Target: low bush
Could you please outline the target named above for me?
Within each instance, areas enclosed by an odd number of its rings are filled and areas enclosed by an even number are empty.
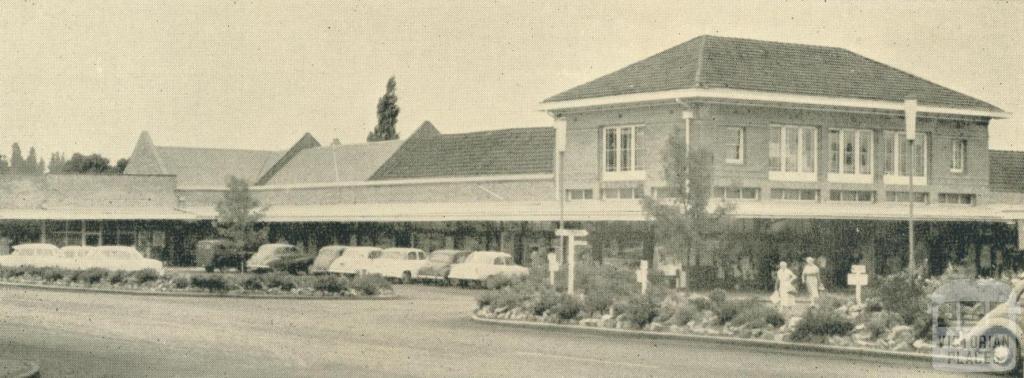
[[[76,271],[72,276],[72,280],[78,282],[88,284],[95,284],[101,282],[106,276],[108,271],[104,269],[100,268],[88,268],[90,269]]]
[[[383,293],[392,289],[390,282],[382,276],[378,274],[370,274],[366,275],[361,275],[351,280],[348,287],[357,293],[364,295],[375,295]]]
[[[210,292],[220,292],[225,291],[229,288],[227,282],[223,276],[212,274],[207,274],[205,275],[199,275],[191,277],[191,286],[194,287],[204,289]]]
[[[54,268],[44,268],[41,272],[41,277],[44,281],[49,282],[53,282],[62,280],[66,276],[68,272],[62,269]]]
[[[721,304],[726,302],[727,298],[727,294],[725,290],[720,288],[716,288],[707,296],[711,301],[716,304]]]
[[[524,280],[520,277],[502,274],[491,276],[485,279],[483,283],[484,287],[492,290],[499,289],[517,284]]]
[[[176,276],[171,280],[171,284],[178,289],[183,289],[187,288],[191,285],[191,281],[190,277],[186,276]]]
[[[128,271],[120,270],[114,270],[112,271],[107,271],[105,277],[107,281],[111,284],[115,285],[123,283],[127,281],[129,277]]]
[[[870,333],[872,338],[877,338],[886,334],[894,327],[896,326],[905,324],[903,317],[897,313],[888,311],[879,311],[881,312],[868,313],[865,325],[865,329]]]
[[[286,273],[269,273],[259,276],[262,280],[263,287],[267,289],[278,289],[282,291],[290,291],[296,287],[294,277]]]
[[[765,328],[769,326],[776,328],[785,324],[785,317],[778,311],[774,308],[764,303],[755,300],[743,301],[743,306],[736,316],[729,321],[729,324],[735,326],[745,326],[748,328]]]
[[[160,273],[153,269],[144,269],[142,270],[136,271],[131,274],[132,281],[138,284],[143,284],[156,281],[160,279]]]
[[[818,307],[811,307],[804,314],[790,336],[793,341],[821,341],[830,336],[845,335],[852,331],[855,326],[853,322],[838,312]]]
[[[694,295],[689,298],[688,304],[689,303],[694,306],[698,311],[713,310],[714,306],[714,302],[707,297],[702,296],[698,295]]]
[[[651,295],[638,295],[633,296],[623,303],[616,305],[616,308],[621,311],[623,318],[636,324],[637,326],[642,327],[653,321],[658,314],[659,305]]]
[[[256,291],[264,289],[264,285],[263,280],[260,275],[250,275],[240,281],[239,284],[244,290]]]
[[[877,278],[875,287],[871,287],[867,292],[868,301],[877,301],[881,306],[885,310],[897,313],[909,324],[925,322],[929,319],[927,291],[923,280],[917,279],[907,272],[901,272],[893,275]]]
[[[750,305],[750,301],[726,300],[720,303],[716,303],[713,309],[719,320],[720,324],[726,324],[733,320],[746,306]]]
[[[564,320],[571,320],[576,318],[582,312],[583,306],[580,300],[575,296],[567,294],[561,294],[558,303],[549,310],[549,312]]]
[[[315,282],[313,282],[312,287],[315,290],[328,293],[341,293],[347,290],[348,286],[348,280],[340,276],[323,276],[321,277],[317,277]]]
[[[551,288],[544,287],[534,292],[534,293],[523,307],[524,307],[530,311],[535,315],[543,315],[545,311],[553,308],[560,303],[562,294]]]
[[[660,322],[678,326],[685,326],[692,320],[699,320],[701,317],[701,311],[694,305],[687,301],[680,304],[678,302],[671,305],[662,305],[657,316],[656,320]]]

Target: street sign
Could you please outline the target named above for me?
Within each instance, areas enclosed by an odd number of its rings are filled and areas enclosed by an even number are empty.
[[[588,234],[587,230],[581,229],[557,229],[554,234],[557,236],[586,237]]]
[[[557,255],[554,253],[547,254],[548,267],[550,272],[556,272],[560,270],[560,264],[557,259]]]
[[[642,260],[639,268],[636,273],[636,278],[637,282],[641,284],[641,293],[646,294],[648,283],[648,271],[649,265],[647,260]]]
[[[868,285],[868,276],[865,265],[855,265],[851,266],[851,272],[847,276],[847,281],[848,285],[855,286],[855,291],[856,299],[858,304],[862,304],[862,287]]]

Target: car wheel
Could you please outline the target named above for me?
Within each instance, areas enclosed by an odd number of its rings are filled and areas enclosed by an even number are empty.
[[[413,282],[412,276],[410,272],[406,271],[407,272],[403,272],[401,278],[401,282],[404,284],[409,284]]]
[[[1004,372],[1021,370],[1020,350],[1020,346],[1019,342],[1013,333],[1003,328],[995,328],[985,332],[983,338],[984,344],[978,346],[983,350],[991,350],[992,362],[998,366]]]

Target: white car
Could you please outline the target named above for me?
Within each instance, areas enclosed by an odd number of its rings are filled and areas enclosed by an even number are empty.
[[[0,256],[0,266],[7,267],[32,266],[56,266],[60,263],[57,259],[59,252],[59,248],[51,244],[39,243],[33,243],[31,244],[22,244],[14,246],[11,255]]]
[[[331,273],[350,275],[355,275],[365,270],[370,260],[376,259],[380,257],[382,253],[382,249],[377,247],[357,246],[345,248],[341,256],[337,258],[332,262],[327,271]]]
[[[423,268],[429,266],[426,252],[420,249],[412,248],[388,248],[383,251],[380,258],[371,260],[366,266],[365,271],[369,274],[379,274],[387,278],[400,278],[404,283],[408,283],[419,277],[419,271]]]
[[[47,244],[26,244],[14,246],[14,252],[9,256],[0,256],[0,266],[23,266],[54,267],[72,270],[82,270],[92,268],[133,271],[137,270],[152,269],[158,272],[163,272],[163,263],[157,260],[144,258],[135,248],[126,246],[101,246],[97,247],[79,246],[66,246],[59,249],[55,246]]]
[[[452,283],[457,285],[462,282],[467,281],[483,281],[490,277],[499,275],[516,276],[525,276],[529,274],[528,268],[515,264],[512,256],[504,252],[486,251],[477,251],[469,255],[463,263],[453,265],[449,273],[448,278]]]

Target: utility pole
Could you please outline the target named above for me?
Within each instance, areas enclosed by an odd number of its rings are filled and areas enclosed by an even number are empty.
[[[917,99],[907,99],[905,102],[905,120],[906,126],[905,135],[908,142],[909,168],[908,184],[909,188],[908,193],[909,212],[908,223],[908,269],[912,274],[916,271],[915,256],[914,204],[915,200],[913,179],[915,174],[914,144],[916,137]]]

